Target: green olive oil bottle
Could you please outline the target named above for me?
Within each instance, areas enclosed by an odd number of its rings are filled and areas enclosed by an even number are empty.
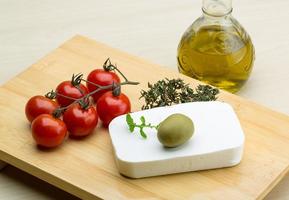
[[[238,91],[242,87],[249,77],[252,70],[254,59],[254,47],[249,36],[237,20],[232,17],[232,0],[203,0],[203,15],[196,20],[187,30],[182,37],[178,47],[178,57],[177,55],[179,70],[181,73],[204,82],[215,86],[233,93]]]

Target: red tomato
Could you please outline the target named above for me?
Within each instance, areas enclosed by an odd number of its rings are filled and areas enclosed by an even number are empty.
[[[80,98],[88,94],[88,89],[82,84],[79,85],[78,88],[71,83],[71,81],[64,81],[57,86],[56,91],[59,94],[63,95],[76,99]],[[63,97],[59,95],[57,95],[56,98],[57,102],[63,107],[67,106],[74,102],[74,100]]]
[[[32,134],[34,139],[39,146],[50,148],[55,147],[59,145],[64,141],[67,131],[67,129],[65,123],[59,119],[55,118],[51,115],[47,114],[43,114],[39,116],[32,122]]]
[[[131,106],[130,102],[128,98],[125,94],[122,93],[118,96],[114,96],[111,90],[102,95],[99,99],[97,103],[97,111],[99,116],[103,123],[103,126],[107,127],[112,120],[113,119],[118,116],[124,114],[129,113],[131,110]]]
[[[86,109],[81,108],[80,104],[76,104],[71,106],[65,111],[65,112],[63,116],[63,120],[67,126],[69,133],[70,131],[70,136],[75,137],[80,137],[88,135],[93,132],[93,131],[97,124],[98,120],[98,115],[95,108],[93,107],[92,106]]]
[[[113,83],[120,83],[120,79],[117,74],[111,71],[107,71],[102,69],[97,69],[93,71],[88,75],[87,80],[96,84],[103,86],[109,85]],[[98,100],[103,94],[112,89],[107,89],[109,90],[102,90],[92,95],[93,98],[95,102],[95,104]],[[89,83],[87,83],[87,87],[89,91],[90,92],[91,92],[97,89],[98,87]]]
[[[50,99],[43,96],[35,96],[31,98],[30,98],[25,107],[25,112],[27,119],[31,122],[37,117],[42,114],[52,114],[53,111],[59,107],[59,104],[56,102]]]

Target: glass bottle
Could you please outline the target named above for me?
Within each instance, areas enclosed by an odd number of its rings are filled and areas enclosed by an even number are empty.
[[[232,17],[232,0],[203,0],[203,15],[196,20],[187,30],[182,37],[178,47],[178,67],[180,72],[191,77],[231,92],[236,92],[242,87],[249,77],[252,70],[254,59],[254,48],[249,36],[237,20]]]

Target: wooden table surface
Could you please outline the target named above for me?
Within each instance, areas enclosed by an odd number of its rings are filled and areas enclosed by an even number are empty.
[[[0,0],[0,83],[3,83],[27,67],[66,40],[76,34],[82,34],[133,54],[171,68],[176,69],[176,49],[180,38],[185,29],[201,14],[201,0],[196,1],[186,0],[179,1],[171,0],[140,0],[136,1],[130,0],[115,1],[87,0],[82,1],[72,0],[44,0],[40,1],[34,0]],[[289,84],[289,26],[288,22],[289,14],[287,10],[289,6],[289,0],[265,0],[261,1],[233,0],[234,9],[233,15],[240,21],[251,36],[256,49],[256,57],[255,66],[251,78],[245,86],[238,94],[278,111],[289,114],[289,94],[286,88]],[[0,199],[75,199],[72,196],[8,165],[0,174]],[[265,199],[289,199],[289,174],[274,190]]]

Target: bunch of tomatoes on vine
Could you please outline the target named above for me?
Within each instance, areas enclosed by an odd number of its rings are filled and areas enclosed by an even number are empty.
[[[131,104],[129,99],[121,90],[121,85],[135,85],[140,84],[137,82],[129,81],[126,77],[116,66],[112,64],[109,58],[103,63],[103,69],[96,69],[90,72],[86,79],[84,79],[82,74],[73,75],[71,81],[64,81],[59,84],[56,89],[49,92],[44,96],[37,95],[29,99],[25,108],[25,113],[28,120],[31,123],[32,135],[37,145],[48,148],[56,147],[62,144],[68,133],[70,138],[82,138],[91,134],[101,119],[103,127],[108,127],[109,123],[117,116],[129,113],[131,110]],[[124,80],[122,83],[120,79],[119,74]]]

